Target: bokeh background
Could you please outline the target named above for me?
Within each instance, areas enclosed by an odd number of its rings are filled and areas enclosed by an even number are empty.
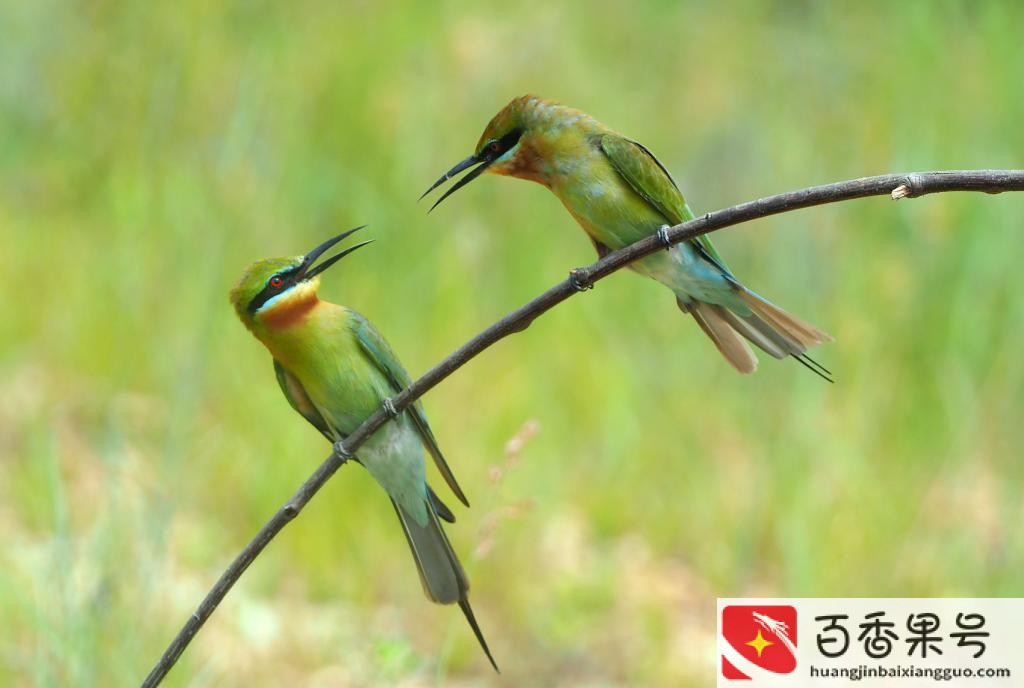
[[[225,565],[327,454],[327,445],[280,398],[267,354],[236,320],[226,294],[247,263],[260,257],[299,254],[334,232],[366,222],[377,243],[326,276],[323,293],[370,316],[416,376],[479,330],[593,258],[591,247],[554,197],[535,185],[492,177],[476,182],[428,215],[417,197],[436,176],[470,152],[487,120],[512,97],[532,91],[579,107],[648,145],[674,173],[697,212],[818,183],[890,171],[1021,166],[1024,143],[1023,5],[1007,2],[499,3],[60,2],[0,1],[0,253],[6,282],[0,316],[0,685],[137,685]],[[437,435],[474,504],[448,531],[474,582],[472,601],[504,673],[493,676],[457,610],[426,603],[390,505],[362,469],[346,466],[255,563],[171,672],[171,686],[703,686],[714,681],[715,596],[1011,596],[1023,594],[1024,282],[1020,269],[1024,197],[951,194],[899,202],[878,198],[807,210],[723,231],[715,239],[739,276],[758,290],[838,337],[817,356],[838,378],[829,386],[793,363],[767,362],[749,379],[732,372],[662,287],[622,272],[566,303],[462,369],[424,399]]]

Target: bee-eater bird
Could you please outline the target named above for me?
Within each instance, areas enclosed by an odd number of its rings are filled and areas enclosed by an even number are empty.
[[[451,186],[430,209],[485,172],[531,180],[550,189],[587,233],[600,257],[658,232],[662,228],[695,218],[668,170],[642,145],[616,133],[585,113],[533,96],[522,96],[511,101],[488,123],[473,153],[442,176],[423,196],[466,169],[475,168]],[[807,348],[833,339],[829,335],[789,314],[739,283],[705,234],[631,263],[630,268],[667,286],[674,292],[679,309],[691,315],[731,365],[742,373],[753,373],[758,362],[745,339],[779,360],[791,356],[826,380],[830,373],[806,355]]]
[[[249,266],[229,296],[240,320],[271,353],[277,381],[289,404],[332,443],[341,441],[395,394],[412,383],[409,376],[383,337],[365,317],[352,310],[317,298],[321,272],[370,241],[359,243],[315,265],[318,258],[361,226],[327,240],[303,256],[259,260]],[[357,452],[356,460],[365,467],[391,498],[414,558],[427,598],[440,604],[458,603],[492,666],[498,670],[468,601],[469,581],[438,520],[454,521],[454,516],[426,483],[424,449],[430,454],[449,487],[464,505],[469,504],[448,466],[427,421],[422,405],[418,401],[373,434]]]

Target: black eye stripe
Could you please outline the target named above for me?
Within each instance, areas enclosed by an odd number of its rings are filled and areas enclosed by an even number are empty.
[[[250,302],[247,309],[250,314],[255,314],[255,312],[269,300],[290,286],[292,282],[291,278],[298,268],[290,268],[292,269],[277,273],[268,278],[267,282],[264,287]],[[277,277],[281,278],[281,284],[275,287],[270,283]]]
[[[489,142],[486,148],[488,153],[496,157],[506,152],[516,145],[522,135],[522,130],[518,129],[514,129],[504,136],[499,139],[493,140]]]
[[[508,150],[516,144],[522,135],[522,131],[519,129],[514,129],[503,137],[500,141],[504,150]]]

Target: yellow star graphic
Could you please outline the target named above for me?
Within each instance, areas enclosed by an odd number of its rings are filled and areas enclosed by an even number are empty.
[[[746,643],[745,644],[753,647],[757,652],[758,657],[760,658],[763,652],[766,647],[774,644],[774,643],[763,638],[760,629],[758,629],[756,637],[752,640]]]

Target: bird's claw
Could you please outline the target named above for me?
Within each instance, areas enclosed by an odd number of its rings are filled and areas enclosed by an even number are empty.
[[[333,451],[335,455],[339,457],[343,462],[353,458],[353,454],[348,450],[343,441],[339,440],[333,444]]]
[[[398,412],[391,398],[386,398],[382,403],[382,407],[389,417],[393,419],[398,416]]]
[[[574,289],[579,292],[580,292],[595,288],[592,282],[582,277],[583,270],[579,268],[570,270],[569,275],[569,282]]]
[[[671,228],[668,224],[663,224],[658,230],[656,234],[665,249],[668,250],[672,247],[672,243],[669,237],[669,231]]]

